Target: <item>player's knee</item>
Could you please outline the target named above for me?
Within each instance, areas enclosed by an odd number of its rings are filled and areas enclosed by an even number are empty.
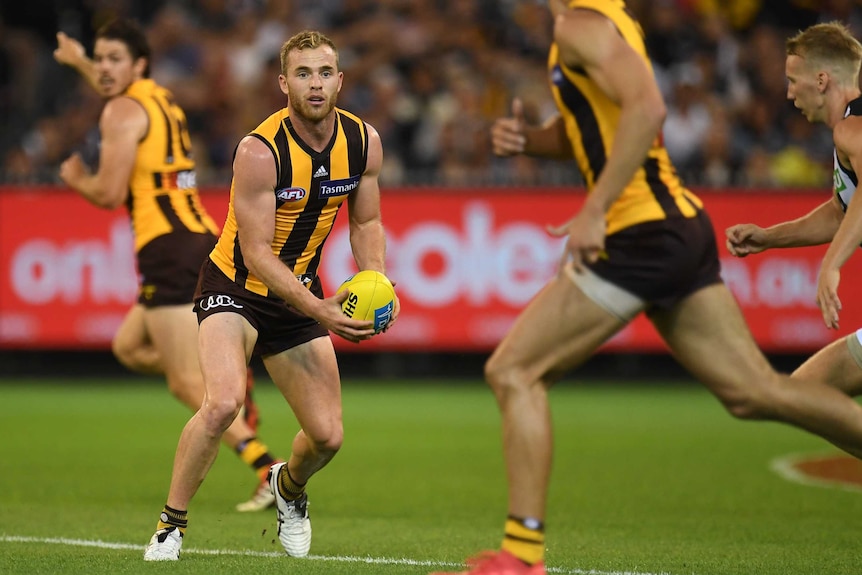
[[[316,428],[312,433],[306,432],[307,436],[314,446],[315,451],[319,453],[333,455],[339,451],[343,443],[343,427],[340,421],[324,428]]]
[[[754,385],[742,385],[729,392],[721,394],[719,398],[729,413],[737,419],[746,420],[757,420],[772,419],[775,406],[775,394],[770,393],[776,383],[771,380],[762,384]]]
[[[233,422],[239,414],[242,404],[231,397],[224,397],[220,398],[207,398],[200,407],[200,413],[206,424],[207,428],[219,433],[223,433]]]
[[[126,341],[119,339],[114,339],[112,342],[112,352],[117,361],[125,367],[134,371],[137,368],[135,360],[134,348],[128,345]]]
[[[521,388],[526,380],[521,371],[517,366],[494,355],[486,363],[484,367],[484,372],[485,380],[497,397],[499,401],[503,400],[513,392]]]

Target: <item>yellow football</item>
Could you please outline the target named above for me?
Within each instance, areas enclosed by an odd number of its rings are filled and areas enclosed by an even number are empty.
[[[376,333],[382,332],[390,322],[394,310],[395,294],[393,285],[385,275],[373,270],[363,270],[348,278],[338,287],[337,294],[346,289],[350,292],[342,306],[344,314],[350,318],[374,322],[374,329]]]

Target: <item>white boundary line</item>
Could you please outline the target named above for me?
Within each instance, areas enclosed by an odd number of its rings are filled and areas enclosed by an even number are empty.
[[[29,543],[50,544],[107,549],[143,551],[145,545],[65,538],[48,538],[0,534],[0,543]],[[453,568],[463,568],[463,564],[426,560],[417,560],[406,558],[369,557],[347,556],[328,556],[310,555],[302,560],[391,565],[399,565]],[[182,548],[183,554],[222,555],[227,555],[261,557],[284,557],[285,553],[275,552],[245,550],[211,549],[192,548]],[[555,567],[547,567],[546,571],[550,573],[557,573],[569,575],[672,575],[666,572],[656,573],[633,571],[607,571],[575,569],[567,569]]]
[[[772,460],[769,465],[770,469],[785,480],[808,486],[837,489],[858,493],[862,492],[862,486],[856,486],[842,481],[825,479],[812,477],[799,470],[795,465],[803,461],[815,461],[821,459],[830,459],[841,456],[841,453],[831,454],[794,453],[778,457]]]

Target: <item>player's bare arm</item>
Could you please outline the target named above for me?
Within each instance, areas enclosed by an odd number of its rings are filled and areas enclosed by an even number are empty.
[[[524,117],[523,104],[520,99],[514,98],[512,105],[512,116],[503,118],[499,118],[492,124],[491,131],[492,150],[495,155],[505,157],[523,154],[532,156],[562,159],[570,159],[572,155],[571,145],[568,139],[562,117],[558,114],[553,116],[540,126],[531,126],[527,124]]]
[[[341,304],[348,294],[344,292],[323,300],[319,299],[300,283],[292,271],[272,251],[272,243],[275,232],[275,197],[274,190],[277,180],[276,167],[272,152],[263,142],[252,136],[246,136],[239,144],[234,162],[234,207],[240,241],[245,261],[251,271],[278,296],[302,313],[317,320],[330,331],[350,341],[357,342],[375,335],[371,322],[352,320],[343,315]]]
[[[653,142],[659,134],[666,114],[666,107],[651,70],[640,56],[626,43],[610,20],[595,12],[581,9],[567,11],[555,19],[554,36],[558,44],[563,61],[570,67],[582,67],[612,101],[620,106],[621,112],[612,150],[591,194],[589,201],[599,203],[604,211],[617,199],[642,163]]]
[[[817,298],[826,326],[833,329],[839,329],[839,314],[842,306],[838,293],[840,281],[840,270],[862,241],[862,203],[858,199],[858,194],[854,194],[848,205],[843,219],[823,259],[818,279]],[[850,116],[836,124],[833,130],[833,139],[838,158],[845,166],[849,164],[854,171],[862,169],[862,117]]]
[[[844,216],[843,208],[835,195],[802,217],[765,228],[749,223],[733,225],[725,230],[726,245],[729,252],[736,257],[744,257],[775,248],[791,248],[826,244],[832,240],[839,227]]]
[[[382,164],[383,151],[379,134],[368,124],[368,151],[366,169],[361,177],[359,185],[351,194],[348,199],[350,242],[356,264],[360,270],[371,269],[385,274],[385,238],[381,215],[380,202],[379,176]]]
[[[559,47],[562,60],[570,67],[584,69],[610,99],[620,106],[621,111],[614,142],[605,166],[578,214],[562,225],[548,228],[551,234],[568,238],[561,268],[571,259],[576,270],[580,268],[583,260],[595,261],[603,251],[606,230],[605,215],[611,204],[617,199],[643,162],[650,147],[659,133],[667,110],[651,71],[642,58],[626,43],[610,20],[599,14],[588,10],[566,10],[555,19],[554,37]]]
[[[134,166],[138,143],[146,134],[148,127],[147,114],[139,104],[130,98],[116,97],[107,102],[100,118],[101,145],[98,171],[93,174],[78,155],[74,154],[62,163],[60,169],[60,178],[92,204],[107,209],[114,209],[124,204],[128,194],[128,183]]]
[[[58,32],[56,36],[58,45],[53,54],[54,59],[59,63],[70,67],[76,70],[87,82],[95,91],[102,93],[98,81],[98,75],[93,61],[87,57],[85,49],[81,43],[62,32]]]
[[[360,270],[375,270],[385,274],[385,232],[382,222],[380,202],[379,176],[382,165],[383,151],[379,133],[370,125],[366,124],[369,136],[369,145],[366,169],[361,178],[359,186],[348,198],[350,240],[355,262]],[[388,331],[400,313],[400,302],[396,294],[392,318],[383,331]]]
[[[862,242],[862,202],[858,201],[858,189],[847,207],[843,220],[835,233],[830,246],[824,258],[824,266],[840,268],[854,252]],[[862,173],[862,116],[850,116],[837,123],[833,130],[833,139],[839,160],[843,165],[851,167],[857,173]]]

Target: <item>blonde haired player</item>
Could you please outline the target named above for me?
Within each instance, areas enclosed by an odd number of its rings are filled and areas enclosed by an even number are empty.
[[[810,122],[823,123],[832,130],[834,146],[833,157],[833,192],[830,198],[810,212],[798,218],[764,228],[750,223],[734,225],[726,230],[726,245],[732,255],[743,257],[770,249],[830,244],[821,263],[817,287],[817,300],[827,327],[838,330],[841,303],[838,293],[841,269],[862,242],[862,202],[855,198],[859,174],[862,169],[862,92],[859,87],[859,71],[862,64],[862,45],[841,22],[815,24],[788,39],[786,45],[787,96]],[[862,395],[862,328],[829,344],[806,361],[792,374],[794,378],[824,381],[850,395]]]
[[[271,466],[270,485],[276,500],[279,539],[288,556],[303,557],[309,553],[312,533],[306,489],[309,480],[330,462],[342,445],[343,435],[340,377],[330,333],[355,343],[374,336],[373,322],[349,319],[341,310],[347,290],[325,299],[317,272],[325,243],[340,208],[347,204],[352,252],[358,269],[385,272],[385,236],[381,216],[378,178],[384,156],[379,135],[370,125],[335,105],[343,80],[334,43],[318,31],[300,31],[281,48],[280,86],[288,105],[266,119],[237,145],[227,222],[202,271],[196,301],[200,330],[201,363],[208,400],[187,424],[180,437],[166,504],[144,555],[145,560],[178,560],[188,521],[187,509],[217,455],[218,439],[239,412],[246,366],[253,354],[260,355],[270,376],[288,403],[299,424],[288,461]],[[400,311],[396,299],[390,327]]]

